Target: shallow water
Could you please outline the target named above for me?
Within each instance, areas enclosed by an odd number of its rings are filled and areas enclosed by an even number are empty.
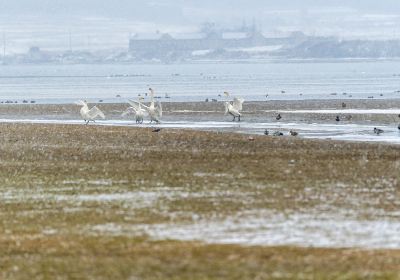
[[[288,100],[331,99],[365,99],[370,98],[381,99],[400,98],[400,61],[376,61],[374,62],[326,62],[322,63],[310,62],[289,62],[275,63],[271,62],[255,63],[207,63],[166,65],[154,64],[120,65],[6,65],[0,67],[0,101],[11,100],[35,100],[40,103],[69,103],[82,98],[92,102],[100,100],[107,102],[121,102],[129,98],[135,98],[140,94],[144,94],[150,86],[154,88],[163,101],[202,101],[206,98],[222,99],[218,95],[228,91],[241,96],[248,100]],[[169,95],[171,99],[165,99],[165,94]]]
[[[264,135],[265,130],[268,130],[270,136],[277,131],[283,132],[284,136],[289,137],[289,131],[293,130],[299,133],[299,137],[313,139],[326,139],[347,141],[368,142],[378,142],[396,144],[400,144],[400,132],[396,125],[377,125],[369,124],[343,123],[325,123],[285,122],[242,122],[206,121],[164,121],[160,124],[151,124],[147,122],[138,126],[133,120],[105,120],[89,124],[92,125],[113,126],[136,127],[166,128],[173,129],[190,129],[210,131],[227,132],[260,135]],[[60,120],[44,119],[40,120],[36,119],[0,119],[0,123],[25,123],[48,124],[84,124],[82,120]],[[374,134],[374,127],[384,130],[384,133],[378,135]]]

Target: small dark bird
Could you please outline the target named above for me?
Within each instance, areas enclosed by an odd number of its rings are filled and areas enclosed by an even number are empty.
[[[293,136],[298,136],[298,132],[291,130],[290,131],[290,135]]]
[[[156,133],[161,131],[161,128],[157,128],[153,130],[152,131],[152,132],[156,132]]]
[[[340,120],[340,119],[339,115],[337,115],[335,120],[337,121],[335,122],[339,122]]]
[[[346,108],[346,106],[347,106],[345,102],[342,103],[342,108]]]
[[[282,136],[285,134],[281,133],[283,132],[277,131],[273,133],[273,136]]]
[[[374,128],[374,133],[378,135],[382,134],[384,131],[382,129]]]
[[[264,135],[268,135],[267,136],[269,135],[269,131],[266,129],[265,128]],[[399,126],[400,126],[400,125],[399,124]]]
[[[280,115],[279,113],[276,117],[276,120],[280,121],[278,120],[282,119],[281,113]]]
[[[398,130],[400,130],[400,123],[398,126]]]

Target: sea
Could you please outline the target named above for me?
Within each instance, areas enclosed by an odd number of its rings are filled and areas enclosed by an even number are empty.
[[[203,101],[207,99],[219,99],[227,91],[248,101],[329,99],[387,99],[400,98],[400,61],[331,61],[317,62],[313,61],[257,62],[211,62],[172,64],[134,64],[124,65],[118,64],[102,65],[0,65],[0,102],[13,101],[33,100],[38,103],[71,103],[79,99],[85,99],[91,102],[125,102],[127,98],[135,98],[148,92],[148,88],[152,87],[163,102],[190,101]]]

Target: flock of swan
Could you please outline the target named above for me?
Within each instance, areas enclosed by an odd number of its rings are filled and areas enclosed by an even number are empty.
[[[161,102],[155,103],[154,98],[154,90],[150,87],[150,104],[148,107],[141,102],[145,99],[141,96],[138,101],[128,100],[130,107],[125,110],[122,115],[123,116],[131,115],[131,114],[135,115],[135,119],[137,124],[142,124],[147,115],[150,119],[150,123],[160,123],[163,112]],[[95,122],[96,119],[105,119],[105,114],[96,106],[89,108],[87,102],[81,100],[75,103],[81,107],[80,114],[86,125],[90,122]],[[237,118],[240,123],[241,117],[242,106],[244,102],[243,98],[234,97],[232,101],[225,102],[225,115],[229,114],[233,117],[233,121],[236,121]],[[230,93],[225,92],[225,97],[230,97]]]
[[[133,114],[137,124],[143,124],[145,117],[149,117],[151,123],[160,123],[163,113],[161,102],[154,103],[154,90],[149,87],[150,95],[150,105],[148,106],[142,103],[145,98],[141,97],[137,101],[129,100],[127,101],[130,107],[125,110],[122,115],[124,117]],[[95,122],[96,119],[105,119],[105,115],[98,107],[94,106],[90,109],[86,101],[81,100],[75,103],[81,107],[80,114],[86,125],[90,122]],[[242,112],[244,100],[243,98],[234,97],[231,101],[227,101],[224,103],[225,107],[225,115],[230,115],[233,117],[233,121],[241,121]],[[379,135],[385,132],[382,129],[374,128],[374,134]],[[291,130],[289,134],[293,136],[298,136],[297,132]],[[231,98],[231,96],[228,92],[224,92],[224,94],[227,98]],[[279,136],[284,135],[279,131],[274,134],[274,136]],[[279,113],[276,118],[278,121],[282,118]],[[269,131],[265,130],[264,134],[269,136]],[[339,116],[335,116],[338,123],[340,120]],[[398,128],[400,132],[400,123]]]

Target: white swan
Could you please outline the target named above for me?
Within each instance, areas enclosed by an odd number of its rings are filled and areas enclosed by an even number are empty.
[[[152,88],[150,88],[150,95],[151,101],[150,106],[147,106],[136,101],[129,100],[129,104],[133,105],[134,104],[143,106],[144,108],[147,112],[150,117],[151,123],[153,122],[160,123],[160,119],[162,116],[163,111],[162,110],[162,106],[160,102],[157,103],[157,106],[155,106],[154,97],[154,92]]]
[[[225,102],[225,115],[229,114],[233,116],[233,121],[235,121],[237,117],[238,119],[239,123],[241,120],[241,115],[240,111],[242,110],[242,106],[244,102],[244,99],[242,98],[236,98],[236,97],[232,100],[234,101],[229,101]],[[228,97],[231,95],[227,92],[224,92],[224,94]]]
[[[83,107],[80,110],[80,114],[84,121],[85,121],[86,125],[91,121],[95,122],[95,119],[99,117],[102,119],[105,119],[105,116],[103,112],[95,106],[90,109],[89,108],[87,102],[81,100],[75,103],[78,105]]]
[[[144,106],[140,101],[145,99],[140,97],[138,102],[135,102],[128,100],[128,102],[131,106],[122,114],[122,116],[126,116],[133,113],[135,114],[136,123],[138,124],[142,124],[145,116],[147,113],[147,111],[141,107]]]

